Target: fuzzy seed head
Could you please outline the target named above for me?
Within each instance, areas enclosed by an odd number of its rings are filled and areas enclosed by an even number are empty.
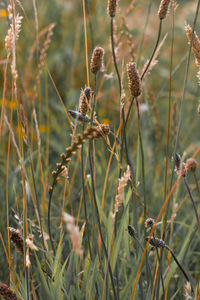
[[[104,50],[102,47],[96,47],[93,51],[93,52],[90,65],[90,69],[93,74],[95,74],[103,68],[103,64]]]
[[[0,283],[0,295],[1,295],[3,299],[8,300],[18,300],[18,299],[15,293],[5,284]]]
[[[79,109],[83,117],[87,114],[89,107],[89,103],[91,99],[92,94],[91,92],[91,88],[87,87],[85,89],[81,91],[81,93],[79,101]]]
[[[136,234],[136,231],[134,227],[130,225],[128,225],[128,232],[130,236],[134,238]]]
[[[161,239],[156,238],[147,236],[146,238],[145,236],[145,240],[148,241],[149,241],[150,244],[155,247],[160,248],[164,248],[165,246],[165,242]]]
[[[130,92],[133,97],[137,97],[142,94],[141,84],[141,80],[138,72],[136,68],[136,64],[133,62],[131,62],[127,64],[127,68],[128,82]]]
[[[196,160],[193,158],[189,158],[188,160],[187,158],[186,165],[187,166],[185,166],[187,170],[192,171],[190,172],[195,172],[198,165]]]
[[[108,0],[108,2],[107,11],[110,16],[110,17],[114,17],[115,16],[118,3],[118,0]]]
[[[152,218],[147,218],[149,219],[146,219],[145,223],[145,227],[148,228],[152,228],[154,226],[155,222],[156,221]]]
[[[11,231],[11,235],[10,237],[12,241],[17,249],[19,253],[23,255],[24,249],[24,245],[23,247],[24,243],[23,238],[18,230],[15,229],[11,227],[9,227],[10,233]]]
[[[169,11],[169,8],[171,0],[162,0],[160,4],[159,10],[158,11],[158,15],[159,19],[165,19]]]

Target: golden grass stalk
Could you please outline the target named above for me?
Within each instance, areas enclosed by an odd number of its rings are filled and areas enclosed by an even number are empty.
[[[19,298],[17,298],[16,294],[5,284],[0,283],[0,295],[1,295],[3,299],[8,300],[19,300]]]

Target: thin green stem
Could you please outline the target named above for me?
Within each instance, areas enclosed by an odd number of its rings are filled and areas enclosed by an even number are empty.
[[[200,233],[200,221],[199,216],[198,214],[196,205],[191,191],[189,185],[187,181],[186,176],[184,176],[184,181],[189,194],[190,198],[191,199],[195,214],[196,218],[199,231]]]
[[[93,170],[93,165],[90,151],[90,147],[89,149],[89,156],[90,168],[92,184],[92,190],[94,203],[96,216],[97,222],[98,227],[104,252],[107,260],[108,265],[108,269],[110,276],[112,286],[114,295],[115,300],[116,299],[118,299],[117,296],[115,288],[113,276],[110,264],[108,257],[108,255],[107,251],[103,237],[101,226],[100,218],[99,213],[96,197],[94,181]]]

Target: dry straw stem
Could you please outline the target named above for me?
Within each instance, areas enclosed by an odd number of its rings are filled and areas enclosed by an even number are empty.
[[[127,68],[128,82],[130,92],[133,97],[137,97],[142,94],[141,84],[141,80],[138,72],[136,67],[136,63],[135,62],[131,62],[127,64]]]
[[[101,47],[96,47],[93,51],[91,60],[90,67],[91,72],[95,74],[103,68],[104,64],[103,65],[104,49]]]
[[[110,17],[114,17],[116,13],[117,5],[118,7],[118,1],[120,0],[108,0],[108,2],[107,11],[110,16]]]
[[[158,17],[161,19],[165,19],[169,11],[169,8],[171,0],[162,0],[160,4],[160,6],[158,12]]]
[[[75,225],[74,217],[70,215],[67,213],[63,213],[63,220],[67,225],[66,224],[68,232],[69,231],[73,249],[74,249],[78,256],[79,255],[82,259],[83,255],[83,251],[81,247],[81,238],[78,226]]]
[[[194,32],[192,45],[192,49],[193,53],[194,53],[196,66],[200,69],[200,47],[200,41],[195,31]],[[190,25],[185,25],[185,28],[186,34],[190,45],[192,38],[192,29]],[[197,77],[199,81],[199,85],[200,83],[200,70],[199,71],[197,74]]]
[[[5,284],[0,283],[0,295],[1,295],[3,299],[8,300],[19,300],[19,298],[17,298],[16,294]]]

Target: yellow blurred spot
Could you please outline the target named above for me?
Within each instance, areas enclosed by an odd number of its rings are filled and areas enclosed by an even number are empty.
[[[101,152],[97,152],[98,156],[101,157],[102,156]]]
[[[139,219],[139,222],[138,222],[140,225],[143,221],[144,217],[144,215],[142,214]]]
[[[105,117],[102,121],[103,124],[110,124],[110,120],[106,118]]]
[[[40,125],[39,128],[40,132],[46,132],[47,130],[47,126],[45,125]]]
[[[6,18],[7,17],[7,13],[5,9],[0,9],[0,18]]]
[[[17,108],[17,104],[15,100],[11,101],[7,99],[5,99],[5,104],[11,111],[11,109],[16,110]],[[0,99],[0,106],[4,105],[3,104],[3,99]]]
[[[104,117],[102,116],[106,116],[107,112],[104,108],[101,108],[101,110],[100,108],[98,112],[99,116]]]

